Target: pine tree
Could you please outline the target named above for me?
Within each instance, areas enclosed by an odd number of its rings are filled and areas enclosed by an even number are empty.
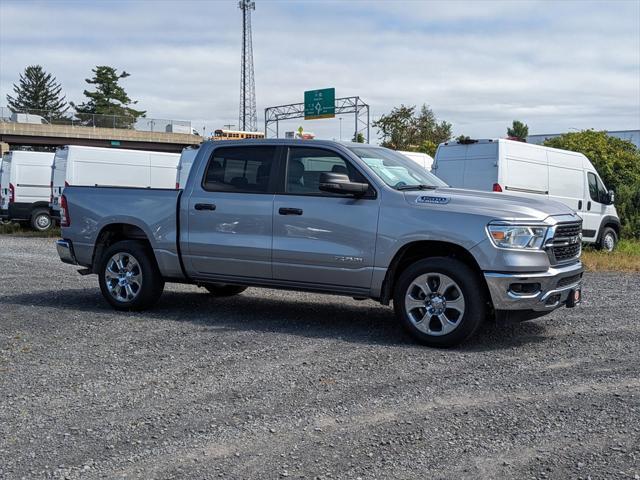
[[[25,68],[25,72],[20,74],[19,83],[12,86],[15,93],[15,98],[7,94],[7,102],[10,109],[15,112],[29,112],[47,117],[60,118],[67,111],[68,107],[65,96],[62,95],[62,87],[53,75],[45,72],[42,66],[38,65],[33,65]]]
[[[520,141],[525,142],[528,135],[528,126],[522,122],[518,121],[519,120],[514,120],[511,127],[507,129],[507,134],[509,138]]]
[[[125,71],[118,74],[115,68],[107,66],[98,66],[92,70],[94,77],[85,79],[88,84],[95,85],[95,91],[91,92],[86,89],[83,93],[89,100],[81,105],[71,104],[76,110],[78,117],[86,123],[96,126],[124,128],[132,128],[138,118],[143,116],[147,113],[130,107],[138,103],[130,99],[123,87],[119,85],[119,81],[131,75]]]

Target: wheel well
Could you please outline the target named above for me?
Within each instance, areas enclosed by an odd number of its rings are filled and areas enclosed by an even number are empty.
[[[615,232],[619,240],[620,236],[620,227],[621,227],[619,222],[612,219],[614,217],[608,217],[603,220],[599,230],[596,239],[596,244],[600,244],[602,242],[604,230],[608,227],[612,228]]]
[[[151,245],[145,232],[139,227],[129,224],[117,223],[119,224],[111,224],[104,227],[99,234],[96,241],[92,261],[92,269],[94,273],[97,273],[100,260],[104,251],[115,243],[124,240],[138,240],[144,243],[151,249]]]
[[[397,280],[402,272],[410,265],[416,261],[427,258],[434,257],[446,257],[458,259],[477,272],[480,278],[487,297],[485,298],[490,298],[487,286],[482,276],[482,272],[477,262],[471,253],[463,247],[449,242],[433,241],[417,241],[403,246],[395,255],[388,269],[383,282],[381,296],[380,300],[382,304],[388,305],[393,295],[393,291]]]

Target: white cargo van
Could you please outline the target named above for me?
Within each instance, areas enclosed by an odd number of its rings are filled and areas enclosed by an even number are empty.
[[[59,200],[65,186],[73,185],[80,186],[102,186],[152,188],[175,188],[177,168],[180,155],[176,153],[171,153],[79,146],[67,146],[56,151],[51,174],[51,196],[50,201],[53,215],[59,217]]]
[[[430,155],[423,153],[419,152],[401,151],[397,151],[409,158],[428,171],[431,171],[434,160]]]
[[[451,186],[479,190],[491,190],[520,196],[536,198],[543,196],[565,204],[577,212],[583,219],[583,241],[611,251],[619,239],[620,221],[613,203],[614,194],[606,189],[597,172],[587,157],[580,153],[504,139],[492,140],[473,140],[462,144],[454,141],[441,144],[437,150],[433,169],[433,173]]]
[[[187,179],[192,165],[195,157],[198,152],[199,145],[194,147],[188,147],[184,148],[181,154],[177,169],[175,188],[179,189],[183,188],[186,184]]]
[[[5,220],[23,223],[29,223],[33,229],[40,231],[47,231],[53,224],[49,211],[49,184],[54,153],[44,152],[18,151],[10,151],[3,156],[2,163],[2,173],[0,177],[0,185],[2,191],[0,209],[0,216]]]
[[[8,151],[0,159],[0,223],[4,223],[10,221],[3,215],[3,211],[8,213],[9,189],[9,167],[10,165],[8,155]]]

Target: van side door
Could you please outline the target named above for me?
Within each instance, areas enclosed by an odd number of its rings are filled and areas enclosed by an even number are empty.
[[[366,195],[359,198],[319,191],[320,175],[324,172],[345,173],[354,181],[369,183],[351,160],[341,153],[328,147],[304,147],[292,146],[287,149],[284,173],[284,183],[274,200],[274,215],[273,268],[274,280],[304,284],[311,288],[321,288],[369,291],[371,285],[380,201],[372,186]]]
[[[272,278],[271,263],[272,231],[274,192],[273,173],[278,147],[259,145],[216,146],[207,158],[200,159],[205,165],[192,175],[193,179],[186,193],[190,197],[181,201],[186,207],[181,210],[181,215],[187,217],[181,221],[182,229],[186,225],[186,231],[181,233],[184,263],[189,275],[194,278],[213,281],[231,277],[268,279]]]

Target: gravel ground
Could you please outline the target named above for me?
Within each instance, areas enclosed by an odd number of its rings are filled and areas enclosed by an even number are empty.
[[[587,274],[582,307],[562,310],[536,321],[502,327],[487,325],[473,341],[456,350],[444,351],[417,346],[396,326],[391,309],[372,302],[320,295],[253,289],[231,299],[214,299],[197,287],[168,285],[157,309],[142,314],[115,313],[102,300],[95,276],[82,277],[57,259],[52,239],[0,236],[0,478],[400,478],[404,479],[443,478],[640,478],[640,315],[639,311],[640,275]]]

